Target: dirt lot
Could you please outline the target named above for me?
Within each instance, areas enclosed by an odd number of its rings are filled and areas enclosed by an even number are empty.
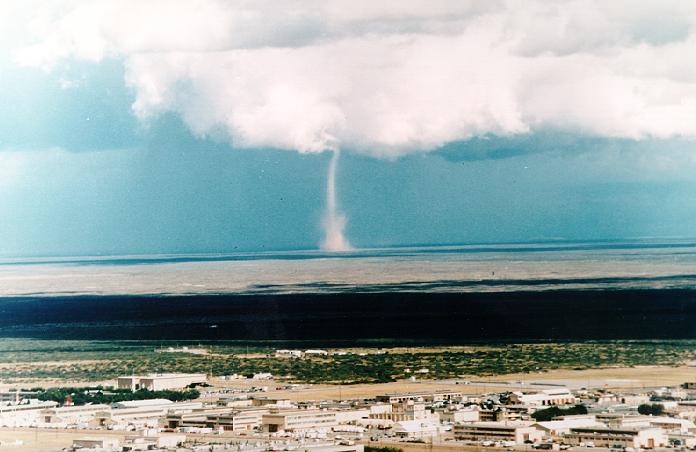
[[[82,431],[49,430],[41,429],[16,429],[0,428],[0,450],[37,451],[58,451],[64,448],[71,446],[74,439],[104,437],[117,438],[122,441],[125,437],[125,432],[120,432],[100,431],[97,433],[89,433]],[[14,442],[16,441],[22,442],[20,444]]]
[[[640,366],[628,368],[606,368],[582,370],[566,370],[562,369],[536,373],[499,375],[494,377],[462,379],[476,384],[457,384],[424,380],[415,382],[405,381],[375,384],[346,385],[342,386],[330,385],[314,385],[305,389],[276,391],[271,391],[273,396],[286,397],[292,400],[342,399],[363,397],[368,398],[381,394],[392,392],[405,392],[435,390],[454,390],[468,394],[478,394],[486,392],[515,390],[520,388],[514,382],[545,382],[562,383],[611,389],[640,389],[648,387],[668,386],[696,380],[696,367],[684,366],[677,367],[657,366]],[[512,384],[501,384],[497,382],[513,382]],[[274,386],[273,382],[266,384],[270,387]]]

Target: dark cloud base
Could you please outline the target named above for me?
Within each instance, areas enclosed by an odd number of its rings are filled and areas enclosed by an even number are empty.
[[[647,289],[642,290],[566,290],[481,293],[362,293],[340,294],[154,296],[100,296],[4,298],[0,301],[0,336],[52,339],[204,340],[277,341],[307,341],[324,344],[345,341],[385,339],[393,343],[463,343],[498,340],[502,341],[634,339],[669,339],[696,337],[696,289]]]

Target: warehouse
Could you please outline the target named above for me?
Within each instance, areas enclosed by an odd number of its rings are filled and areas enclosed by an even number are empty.
[[[487,440],[496,441],[513,441],[518,444],[522,444],[528,441],[535,442],[541,441],[544,436],[543,432],[524,422],[476,422],[469,424],[458,424],[454,426],[454,435],[456,440],[481,441]]]
[[[591,443],[598,447],[618,447],[649,448],[664,447],[667,443],[667,438],[664,432],[661,428],[637,428],[633,429],[629,428],[572,428],[570,432],[564,436],[566,440],[570,445],[575,445]]]
[[[276,411],[263,415],[262,420],[262,427],[263,431],[271,433],[284,431],[293,432],[315,430],[325,430],[337,425],[336,416],[335,412],[324,410],[288,410],[286,411]]]
[[[128,376],[118,377],[117,384],[119,389],[129,389],[133,391],[144,389],[152,391],[178,389],[182,389],[194,384],[200,384],[208,382],[205,374],[150,374],[145,376]]]

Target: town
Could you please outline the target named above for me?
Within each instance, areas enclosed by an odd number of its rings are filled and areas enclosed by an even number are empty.
[[[448,450],[479,451],[485,449],[511,451],[589,449],[607,448],[629,452],[659,448],[696,449],[696,381],[685,381],[676,385],[651,385],[649,380],[634,384],[630,380],[611,378],[522,379],[488,378],[429,380],[425,368],[402,382],[365,385],[322,385],[291,383],[268,372],[214,376],[201,373],[156,373],[120,376],[106,385],[75,387],[61,385],[44,388],[6,387],[0,394],[0,447],[7,450],[192,451],[238,450],[243,451],[294,450],[320,452]],[[275,355],[291,359],[329,353],[324,350],[276,350]]]

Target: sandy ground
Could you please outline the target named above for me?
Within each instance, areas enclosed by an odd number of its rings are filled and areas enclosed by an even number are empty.
[[[232,388],[268,387],[270,395],[288,398],[292,400],[307,400],[370,397],[389,392],[402,392],[432,390],[454,390],[467,394],[478,394],[495,391],[528,390],[529,382],[552,384],[556,385],[563,384],[576,387],[587,387],[613,389],[638,389],[677,385],[689,381],[696,381],[696,366],[637,366],[635,367],[612,367],[582,370],[560,369],[534,373],[507,374],[487,377],[474,376],[457,379],[461,383],[468,381],[472,384],[455,384],[455,380],[432,381],[434,380],[403,381],[375,384],[341,385],[301,385],[301,389],[285,390],[275,390],[275,388],[287,386],[287,382],[270,380],[227,380],[213,379],[215,386]],[[62,386],[115,386],[115,380],[93,381],[67,381],[51,379],[37,379],[13,384],[0,382],[0,390],[5,390],[33,386],[49,387]]]
[[[122,441],[125,439],[126,434],[122,432],[101,431],[97,433],[75,431],[30,429],[16,429],[0,428],[0,451],[4,450],[33,451],[58,451],[64,448],[71,446],[74,439],[86,438],[113,437],[117,438]],[[23,444],[15,444],[18,439]]]
[[[509,374],[483,378],[479,377],[463,378],[458,381],[468,381],[472,384],[455,384],[453,380],[441,381],[433,381],[423,380],[414,382],[404,381],[377,384],[339,385],[313,385],[303,389],[293,390],[270,391],[269,395],[296,400],[367,398],[390,392],[407,392],[433,390],[453,390],[468,394],[479,394],[488,392],[527,389],[528,383],[533,382],[553,384],[566,384],[577,387],[588,387],[612,389],[639,390],[646,388],[676,385],[689,381],[696,381],[696,367],[639,366],[628,368],[604,368],[584,370],[554,370],[545,372],[522,374]],[[274,387],[277,383],[267,382],[268,387]]]

